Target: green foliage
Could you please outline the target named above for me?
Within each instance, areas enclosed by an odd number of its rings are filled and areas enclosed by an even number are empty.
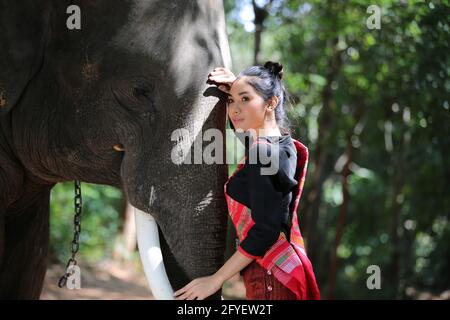
[[[79,256],[88,262],[95,262],[111,256],[114,243],[121,222],[120,215],[120,211],[123,207],[122,192],[115,188],[109,186],[105,186],[82,183],[81,187],[83,200],[83,210],[81,220],[81,228]],[[58,260],[65,263],[70,256],[71,245],[73,237],[74,195],[74,187],[73,183],[68,182],[58,184],[52,189],[51,198],[50,218],[51,234],[51,251]]]

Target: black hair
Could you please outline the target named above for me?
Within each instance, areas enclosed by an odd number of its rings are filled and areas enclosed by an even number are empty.
[[[246,80],[255,90],[258,93],[263,97],[264,101],[269,100],[272,96],[277,96],[279,101],[275,109],[275,119],[282,134],[290,134],[290,123],[285,108],[285,102],[287,98],[287,92],[282,80],[283,74],[283,65],[277,62],[268,61],[262,66],[252,66],[240,72],[236,79],[243,77],[248,77]],[[230,124],[234,131],[234,127],[230,120]]]

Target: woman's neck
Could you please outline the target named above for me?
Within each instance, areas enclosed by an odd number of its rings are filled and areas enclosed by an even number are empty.
[[[255,140],[259,137],[270,136],[282,136],[282,135],[277,125],[274,127],[266,127],[255,129],[250,129],[250,131],[254,140]]]

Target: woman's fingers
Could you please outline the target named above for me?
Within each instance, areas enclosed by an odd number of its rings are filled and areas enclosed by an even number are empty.
[[[210,75],[209,78],[218,79],[231,80],[235,79],[235,76],[234,75],[226,74],[213,74],[215,75]]]
[[[223,67],[217,67],[212,70],[208,76],[208,80],[218,87],[219,89],[220,90],[226,93],[229,93],[232,84],[236,79],[235,75],[228,69]]]
[[[211,71],[209,75],[225,75],[234,76],[234,75],[229,69],[223,68],[216,68]]]
[[[218,69],[220,70],[214,69],[216,70],[213,70],[209,73],[214,74],[228,74],[233,73],[230,70],[226,69]]]
[[[229,70],[227,68],[223,67],[217,67],[212,70],[214,71],[218,71]]]
[[[190,294],[190,292],[189,291],[177,297],[176,296],[176,300],[185,300]]]
[[[213,82],[211,83],[215,85],[219,88],[218,89],[227,93],[230,91],[231,87],[232,84],[234,80],[233,81],[229,80],[217,79],[211,78],[209,79]]]
[[[197,294],[194,292],[193,292],[185,299],[188,300],[195,300],[197,298]]]
[[[209,80],[213,81],[220,84],[230,85],[234,82],[235,78],[234,77],[226,76],[212,76],[214,77],[210,77]]]
[[[192,292],[191,288],[187,288],[185,287],[177,291],[175,295],[177,300],[183,300],[190,296]]]
[[[198,295],[195,289],[196,288],[192,288],[188,290],[187,291],[180,295],[175,298],[177,300],[194,300]]]
[[[197,279],[194,279],[182,288],[174,292],[173,296],[179,296],[180,294],[188,292],[190,288],[191,289],[197,283]]]
[[[222,74],[218,75],[211,75],[210,74],[209,79],[219,81],[226,81],[231,82],[235,79],[234,75]]]

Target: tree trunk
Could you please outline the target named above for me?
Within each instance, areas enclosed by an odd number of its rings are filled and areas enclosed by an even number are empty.
[[[255,29],[254,36],[254,50],[253,65],[259,65],[260,61],[259,57],[261,49],[261,38],[264,28],[264,22],[268,15],[268,10],[271,5],[273,0],[270,0],[264,7],[260,7],[256,4],[255,0],[252,0],[252,3],[255,17],[254,20]]]
[[[348,188],[348,177],[350,173],[349,166],[352,160],[352,144],[350,139],[348,140],[345,154],[346,161],[342,170],[342,187],[343,201],[341,206],[340,206],[335,238],[333,249],[331,250],[331,254],[329,274],[329,286],[328,299],[334,299],[335,294],[336,276],[338,267],[338,263],[337,250],[340,244],[344,231],[350,196]]]
[[[120,234],[117,236],[114,250],[113,255],[114,260],[129,260],[136,249],[136,233],[134,213],[132,208],[128,201],[126,201],[126,205],[123,211],[122,216],[122,226]]]
[[[350,195],[348,185],[348,176],[351,174],[350,167],[353,157],[353,152],[352,137],[356,134],[355,130],[364,114],[366,109],[364,105],[356,108],[353,118],[354,124],[347,136],[347,144],[345,154],[345,162],[341,170],[342,180],[342,187],[343,201],[341,206],[340,206],[334,244],[331,253],[329,275],[328,277],[329,281],[329,286],[328,299],[334,299],[336,288],[336,282],[339,260],[337,255],[337,251],[342,239],[345,229],[348,210],[348,206],[350,199]],[[362,101],[362,98],[358,100]],[[357,133],[361,135],[361,132]]]
[[[332,157],[324,148],[327,144],[331,131],[331,110],[333,103],[332,91],[331,87],[332,83],[339,73],[342,62],[340,56],[340,52],[336,47],[339,39],[335,38],[330,42],[333,52],[328,62],[325,87],[322,92],[322,96],[323,106],[319,114],[318,137],[317,146],[313,154],[314,171],[312,179],[311,187],[306,197],[305,206],[303,210],[303,229],[309,254],[312,261],[317,261],[318,257],[317,255],[319,242],[317,231],[318,215],[322,193],[323,184],[329,174],[329,170],[326,170],[332,161]]]

